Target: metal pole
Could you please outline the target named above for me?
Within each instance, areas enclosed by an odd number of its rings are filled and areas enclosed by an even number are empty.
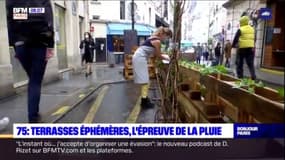
[[[225,41],[224,36],[225,38],[224,34],[225,30],[224,32],[224,28],[222,28],[222,55],[220,59],[221,63],[220,61],[220,65],[224,64],[223,63],[224,55],[224,51],[225,43],[224,45]]]
[[[209,45],[210,31],[210,18],[211,14],[210,16],[211,12],[210,14],[211,10],[211,8],[212,6],[210,1],[208,6],[209,6],[208,10],[209,8],[208,13],[209,13],[208,18],[208,29],[207,44],[207,48],[209,55],[210,58],[212,55],[212,46],[210,49]]]
[[[211,8],[210,1],[208,6],[209,6],[208,14],[209,12],[208,21],[208,30],[207,43],[207,47],[209,47],[209,39],[210,25],[210,12]]]
[[[131,12],[132,26],[132,30],[134,30],[134,0],[132,0],[131,5]]]

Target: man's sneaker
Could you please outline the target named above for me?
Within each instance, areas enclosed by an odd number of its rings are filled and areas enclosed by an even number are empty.
[[[5,117],[1,119],[0,122],[0,131],[3,130],[8,126],[9,122],[9,118],[7,117]]]
[[[154,106],[151,102],[149,98],[148,97],[146,98],[141,98],[141,107],[144,108],[153,108]]]

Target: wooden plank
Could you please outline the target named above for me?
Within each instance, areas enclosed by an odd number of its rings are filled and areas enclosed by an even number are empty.
[[[236,122],[241,123],[254,123],[254,119],[249,113],[242,109],[241,108],[238,112],[238,121]]]
[[[216,79],[218,79],[224,81],[235,81],[240,80],[235,77],[227,74],[220,73],[222,74],[213,73],[211,74],[207,75]]]
[[[218,108],[211,105],[205,105],[205,103],[201,101],[194,100],[190,100],[198,110],[201,116],[208,120],[210,123],[211,121],[211,120],[215,119],[215,120],[219,119],[216,117],[219,117],[219,112]]]
[[[256,93],[254,94],[262,95],[262,96],[271,100],[281,102],[285,100],[279,95],[277,91],[267,87],[255,87],[254,91]]]
[[[189,81],[190,83],[191,88],[193,89],[197,89],[196,86],[197,88],[196,84],[200,82],[200,72],[196,70],[186,68],[182,66],[179,67],[179,68],[181,76],[182,76],[182,80],[185,81]]]
[[[218,94],[225,99],[238,108],[238,110],[244,111],[253,116],[254,118],[262,123],[284,123],[284,104],[278,103],[264,98],[254,94],[252,94],[241,88],[232,88],[232,85],[229,84],[222,81],[221,80],[218,84]]]
[[[201,76],[201,80],[200,81],[201,85],[204,85],[206,88],[205,98],[205,102],[214,103],[218,102],[217,101],[217,81],[215,77],[208,75],[204,75],[206,76]]]
[[[227,116],[231,119],[236,122],[238,122],[238,108],[230,103],[230,102],[223,98],[219,96],[218,97],[218,105],[221,106],[222,109],[221,110],[223,114]]]
[[[183,112],[188,114],[188,117],[190,114],[190,118],[189,116],[188,119],[191,119],[191,123],[197,123],[198,121],[199,113],[196,107],[191,103],[190,102],[182,93],[178,93],[178,97],[177,98],[179,105],[178,105],[180,110],[181,109]]]
[[[184,107],[184,110],[186,110],[195,115],[196,122],[206,122],[204,123],[213,122],[222,122],[222,118],[219,115],[219,109],[217,106],[210,104],[206,104],[203,102],[199,100],[192,100],[187,97],[187,92],[179,92],[178,95],[178,103],[183,105],[180,107]]]

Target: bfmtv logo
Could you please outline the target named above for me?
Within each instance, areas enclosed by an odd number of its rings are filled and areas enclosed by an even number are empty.
[[[28,19],[28,8],[13,8],[13,19],[16,20],[24,20]]]
[[[13,14],[25,14],[23,13],[27,14],[28,12],[28,8],[13,8]]]

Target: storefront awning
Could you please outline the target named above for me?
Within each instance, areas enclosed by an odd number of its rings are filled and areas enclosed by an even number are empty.
[[[190,41],[188,40],[181,40],[181,42],[180,42],[183,48],[184,47],[190,47],[194,44]]]
[[[107,34],[110,35],[122,35],[124,34],[124,30],[131,30],[132,26],[131,23],[108,23],[107,26]],[[137,30],[137,31],[138,36],[150,36],[155,29],[155,28],[148,26],[140,24],[135,24],[135,30]]]

